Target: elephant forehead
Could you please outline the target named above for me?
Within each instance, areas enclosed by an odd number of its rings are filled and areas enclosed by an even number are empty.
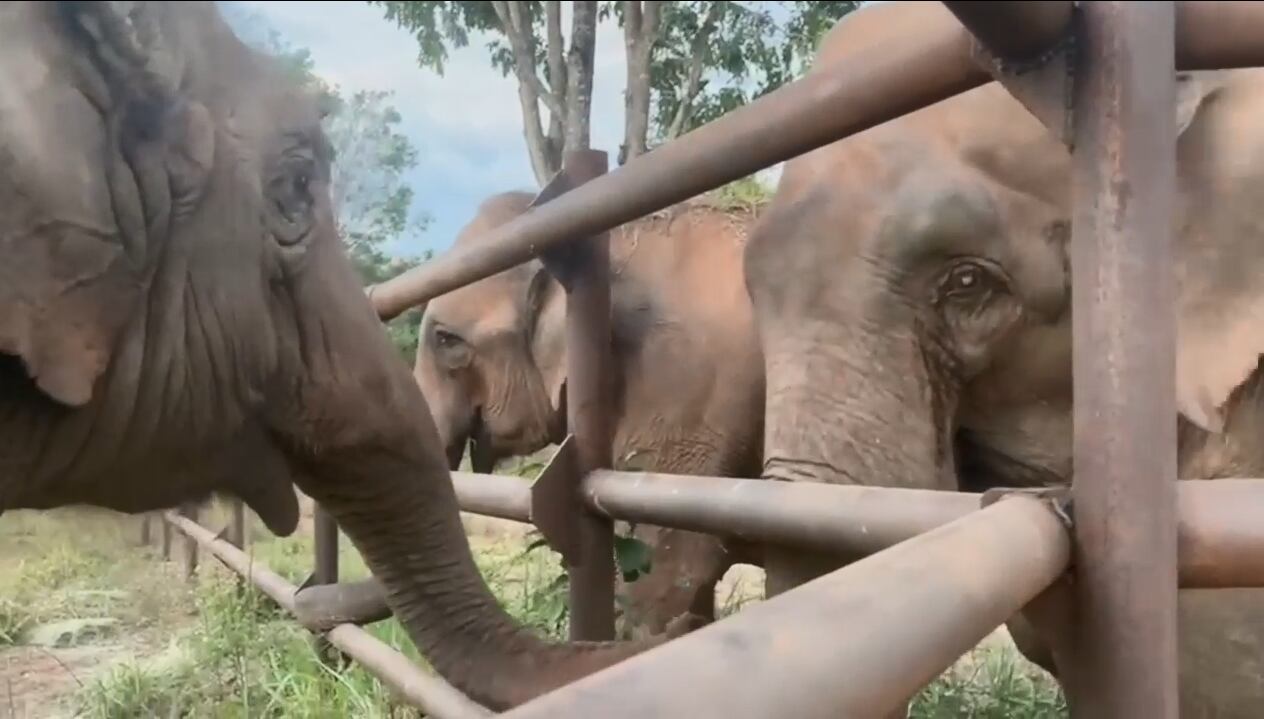
[[[34,213],[37,221],[58,220],[91,229],[101,235],[112,235],[110,202],[99,166],[106,142],[105,129],[94,107],[73,85],[64,42],[37,22],[37,8],[25,3],[4,9],[0,22],[15,22],[30,32],[6,33],[6,41],[0,47],[0,203],[0,224],[7,232],[22,231],[20,212]]]
[[[521,293],[526,292],[518,283],[504,277],[492,277],[451,292],[433,300],[427,309],[427,314],[433,321],[474,336],[500,332],[517,327],[521,322]]]

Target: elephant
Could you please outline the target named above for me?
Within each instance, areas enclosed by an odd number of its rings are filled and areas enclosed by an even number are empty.
[[[790,160],[747,245],[744,268],[767,369],[763,477],[767,480],[981,491],[996,487],[1065,487],[1071,482],[1073,437],[1070,231],[1072,175],[1070,150],[1000,85],[991,83]],[[1259,367],[1264,341],[1264,130],[1256,120],[1264,110],[1264,70],[1181,72],[1175,102],[1178,174],[1175,231],[1177,454],[1180,481],[1260,476],[1264,471],[1264,378]],[[1180,710],[1183,717],[1256,717],[1264,703],[1264,589],[1181,590],[1178,597]],[[835,68],[848,54],[896,41],[913,27],[956,21],[939,3],[893,3],[866,7],[845,18],[823,39],[814,66]],[[1064,682],[1073,670],[1023,616],[1008,625],[1021,650]],[[775,563],[786,568],[781,583],[797,583],[848,561],[847,557],[819,557],[799,563],[769,554],[770,586]]]
[[[724,208],[704,197],[620,226],[610,233],[614,399],[612,412],[615,468],[678,474],[759,477],[763,411],[762,363],[741,268],[742,253],[753,210]],[[431,300],[422,316],[414,374],[432,410],[452,468],[460,462],[468,442],[474,471],[485,472],[505,457],[529,455],[563,439],[566,431],[566,294],[538,259]],[[707,620],[714,619],[715,586],[735,561],[745,560],[747,550],[702,533],[637,525],[633,533],[653,549],[652,571],[621,587],[626,631],[662,632],[670,620],[686,612]],[[487,198],[454,242],[456,251],[478,244],[490,230],[528,211],[534,196],[526,192],[505,192]]]
[[[13,3],[0,6],[0,443],[0,511],[92,505],[127,513],[152,511],[220,494],[241,498],[278,536],[291,533],[297,520],[295,485],[331,512],[387,591],[389,604],[429,663],[454,686],[493,709],[507,708],[662,643],[693,626],[688,617],[664,634],[635,642],[548,642],[512,620],[479,576],[459,520],[458,506],[438,431],[408,366],[393,349],[343,250],[330,207],[331,146],[321,131],[322,104],[295,85],[275,61],[246,47],[225,24],[214,3]]]

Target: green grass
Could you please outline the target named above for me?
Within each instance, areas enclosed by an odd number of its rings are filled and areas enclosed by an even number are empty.
[[[416,716],[416,712],[399,705],[377,680],[354,664],[337,669],[321,660],[310,637],[260,593],[239,587],[237,579],[204,554],[195,586],[187,585],[176,561],[163,563],[154,548],[146,552],[135,545],[138,520],[114,515],[12,513],[0,525],[0,671],[7,652],[20,651],[35,627],[69,619],[111,618],[119,623],[118,633],[86,633],[75,641],[93,645],[128,640],[128,651],[83,680],[68,702],[74,716],[95,719],[131,717],[379,717]],[[1067,716],[1058,688],[1006,645],[987,646],[955,666],[917,695],[909,711],[913,719],[991,718],[1052,719]],[[472,537],[476,560],[497,597],[519,620],[552,637],[566,635],[566,580],[555,554],[542,546],[529,550],[533,537],[518,539]],[[311,566],[311,540],[302,536],[278,539],[258,530],[250,550],[256,558],[295,584],[306,578]],[[423,665],[401,626],[393,618],[365,629]],[[344,539],[340,559],[342,577],[352,579],[368,576],[356,550]],[[721,615],[730,614],[752,599],[749,589],[725,600]],[[211,511],[202,521],[217,528],[225,515]],[[182,548],[177,538],[175,559]]]

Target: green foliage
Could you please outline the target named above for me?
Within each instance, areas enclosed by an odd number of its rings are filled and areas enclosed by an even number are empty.
[[[414,33],[419,47],[418,64],[443,76],[449,48],[458,49],[468,46],[470,31],[500,33],[500,22],[490,2],[460,1],[401,1],[369,0],[369,4],[383,7],[386,19]],[[513,55],[503,35],[496,35],[487,44],[491,64],[506,76],[513,72]],[[538,33],[543,26],[543,11],[541,1],[520,2],[524,15]],[[536,43],[537,63],[544,60],[544,43]]]
[[[974,719],[1062,719],[1068,716],[1066,701],[1056,683],[1047,675],[1027,664],[1010,647],[989,647],[976,650],[925,688],[911,703],[909,719],[955,719],[959,717],[970,717]]]
[[[615,534],[613,541],[616,565],[625,582],[631,582],[652,571],[652,549],[643,541],[631,535],[623,536]]]
[[[654,52],[651,80],[654,99],[651,131],[657,140],[670,139],[672,129],[682,134],[711,121],[775,89],[802,74],[816,48],[817,41],[839,18],[858,7],[860,2],[707,2],[672,2],[663,4],[663,28]],[[687,78],[700,41],[704,46],[701,58],[703,74],[696,97],[686,98]],[[687,101],[691,105],[681,121],[673,123]]]
[[[854,1],[741,2],[708,0],[660,2],[660,27],[652,54],[649,78],[653,108],[651,134],[660,140],[667,137],[674,124],[684,133],[776,88],[803,73],[820,37],[840,18],[861,4]],[[418,64],[442,75],[450,50],[469,46],[471,32],[486,33],[490,38],[486,45],[490,64],[507,77],[514,72],[514,58],[491,2],[420,2],[369,0],[369,4],[382,7],[386,18],[414,34],[418,43]],[[544,2],[520,2],[537,67],[544,65],[547,51]],[[599,2],[599,18],[614,18],[622,26],[625,13],[624,2]],[[689,77],[693,63],[700,62],[702,76],[699,86],[690,91]],[[680,122],[673,123],[683,106],[687,105]]]

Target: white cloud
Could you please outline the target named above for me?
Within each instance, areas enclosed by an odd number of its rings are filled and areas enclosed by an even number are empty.
[[[473,212],[478,201],[493,193],[536,185],[523,140],[523,123],[515,80],[490,67],[486,50],[488,35],[472,33],[468,47],[450,50],[443,77],[417,66],[417,42],[411,34],[385,19],[382,9],[359,2],[294,3],[263,0],[239,0],[233,4],[258,14],[293,45],[310,49],[317,73],[346,91],[392,90],[402,118],[402,128],[419,150],[421,167],[413,174],[418,205],[436,217],[430,240],[442,247]],[[613,165],[623,134],[623,88],[626,72],[622,33],[612,19],[599,23],[595,61],[592,121],[592,146],[608,151]],[[460,196],[463,200],[432,206],[427,199],[447,194]],[[564,4],[563,31],[569,33],[569,8]]]

